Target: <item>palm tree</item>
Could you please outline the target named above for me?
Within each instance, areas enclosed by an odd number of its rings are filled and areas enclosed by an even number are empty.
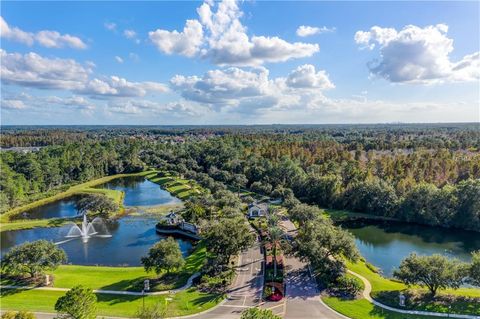
[[[268,241],[272,246],[273,259],[274,269],[274,277],[278,276],[277,275],[277,258],[278,248],[284,246],[285,241],[284,240],[284,232],[280,227],[276,226],[272,226],[268,228],[267,242]]]

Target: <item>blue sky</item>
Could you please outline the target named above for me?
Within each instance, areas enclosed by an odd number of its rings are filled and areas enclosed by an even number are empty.
[[[479,2],[274,2],[270,1],[218,2],[2,2],[1,17],[2,81],[1,124],[237,124],[304,123],[457,122],[479,121],[479,75]]]

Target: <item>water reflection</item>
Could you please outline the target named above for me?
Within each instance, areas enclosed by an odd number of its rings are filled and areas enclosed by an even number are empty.
[[[78,202],[84,195],[74,195],[69,197],[65,198],[22,212],[17,215],[12,217],[12,219],[37,219],[60,218],[69,218],[74,217],[78,215],[78,211],[76,206]]]
[[[83,243],[81,239],[75,238],[70,240],[65,238],[71,226],[67,225],[62,227],[50,228],[39,228],[23,230],[1,232],[0,234],[2,255],[12,247],[27,241],[32,241],[40,239],[44,239],[59,243],[59,247],[65,250],[67,254],[69,263],[84,265],[101,265],[118,266],[122,265],[135,266],[140,265],[140,258],[146,254],[151,246],[166,237],[157,234],[155,231],[156,220],[152,218],[134,217],[125,217],[119,220],[107,223],[107,227],[112,236],[111,238],[99,238],[93,237],[89,239],[88,243]],[[188,254],[192,246],[192,242],[182,239],[176,239],[185,257]]]
[[[386,276],[391,276],[394,269],[399,266],[401,260],[413,252],[423,255],[441,254],[457,258],[464,261],[469,261],[471,257],[470,252],[480,249],[480,233],[459,230],[455,230],[402,223],[365,221],[357,221],[341,222],[342,227],[350,231],[356,238],[356,243],[361,253],[368,261],[381,269]]]
[[[131,177],[117,178],[107,183],[96,186],[96,188],[104,188],[122,191],[125,193],[124,204],[127,206],[151,206],[165,204],[171,204],[178,203],[181,201],[174,197],[168,192],[164,190],[157,184],[152,182],[141,176],[129,176]]]

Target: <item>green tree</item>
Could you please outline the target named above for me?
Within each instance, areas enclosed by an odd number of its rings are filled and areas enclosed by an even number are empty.
[[[182,268],[185,262],[180,249],[178,242],[173,239],[173,237],[169,237],[166,239],[160,241],[150,248],[148,255],[146,257],[142,257],[141,261],[144,267],[147,272],[153,270],[158,274],[165,270],[168,274],[171,270]]]
[[[356,247],[353,235],[347,231],[333,225],[330,219],[320,216],[305,224],[300,228],[294,242],[297,256],[302,260],[309,261],[314,271],[326,281],[330,281],[334,280],[344,272],[345,266],[343,261],[345,258],[351,261],[358,260],[359,253]]]
[[[262,309],[255,307],[251,308],[246,309],[248,310],[243,311],[241,316],[240,319],[281,319],[281,317],[274,315],[272,311],[268,309]]]
[[[32,242],[28,242],[14,247],[2,258],[2,269],[7,273],[13,275],[21,275],[28,274],[34,278],[48,270],[54,270],[61,264],[67,262],[67,257],[64,251],[51,242],[44,240],[39,240]]]
[[[97,213],[101,216],[105,218],[109,217],[110,213],[118,211],[119,207],[114,201],[114,200],[104,195],[98,194],[92,194],[84,197],[77,203],[77,210],[81,213],[85,213],[88,211]]]
[[[290,217],[295,221],[299,223],[301,226],[308,222],[313,220],[317,218],[318,217],[322,216],[322,210],[319,208],[315,206],[304,204],[300,204],[295,206],[289,212]]]
[[[25,311],[21,311],[17,312],[13,311],[9,311],[2,314],[1,319],[35,319],[35,315],[33,313]]]
[[[55,309],[59,314],[60,318],[71,319],[95,319],[97,311],[97,304],[96,306],[97,299],[96,295],[93,293],[92,289],[88,288],[79,285],[74,287],[70,290],[63,296],[58,299],[55,305]]]
[[[480,179],[474,180],[470,179],[460,182],[457,186],[457,193],[458,203],[457,212],[455,220],[454,226],[461,228],[471,229],[476,230],[480,229]]]
[[[402,261],[398,269],[394,271],[394,277],[409,285],[416,285],[416,284],[427,287],[433,297],[436,294],[438,289],[444,289],[451,288],[456,289],[460,287],[466,275],[466,268],[464,264],[455,259],[450,259],[445,256],[437,254],[430,256],[420,256],[414,253],[412,253]]]
[[[277,274],[277,260],[278,250],[286,245],[285,234],[283,230],[280,227],[276,226],[272,226],[268,228],[267,233],[267,237],[266,241],[271,245],[272,249],[273,260],[274,270],[274,275],[276,278]]]
[[[227,265],[231,256],[236,255],[253,244],[255,238],[251,231],[250,227],[245,222],[244,218],[230,218],[228,219],[221,219],[208,225],[203,235],[208,250],[217,257],[219,262],[223,265]]]
[[[470,280],[473,285],[480,286],[480,250],[477,251],[472,253],[472,260],[469,271],[469,276]]]

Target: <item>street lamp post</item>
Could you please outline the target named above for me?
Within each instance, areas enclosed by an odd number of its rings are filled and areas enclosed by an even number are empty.
[[[142,299],[143,307],[143,311],[145,311],[145,293],[149,291],[150,290],[150,286],[149,281],[147,278],[145,281],[144,279],[144,287],[142,291]]]
[[[166,297],[168,298],[165,298],[165,305],[164,316],[168,315],[167,314],[168,308],[168,302],[173,300],[174,299],[170,297]]]

